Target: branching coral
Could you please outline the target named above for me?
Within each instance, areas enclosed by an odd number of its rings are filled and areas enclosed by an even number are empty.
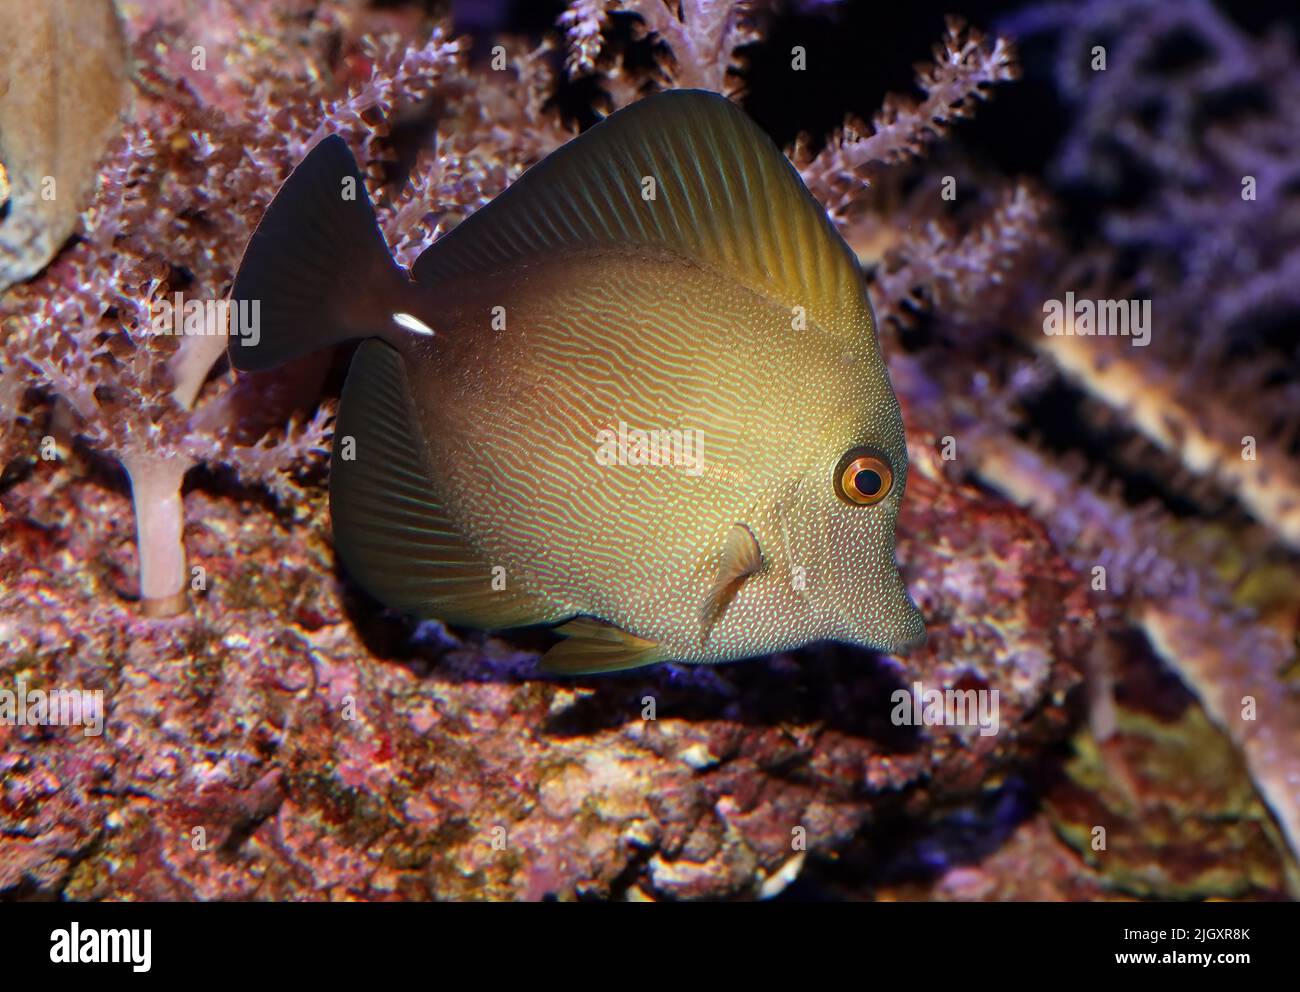
[[[1140,630],[1239,749],[1295,851],[1300,851],[1300,749],[1295,738],[1297,622],[1293,607],[1266,620],[1239,592],[1254,571],[1294,583],[1296,562],[1265,572],[1264,556],[1247,548],[1296,544],[1300,491],[1296,438],[1297,346],[1284,321],[1300,312],[1291,273],[1299,243],[1293,87],[1300,61],[1283,39],[1253,40],[1208,4],[1116,3],[1038,7],[1009,24],[1029,36],[1055,28],[1062,47],[1055,60],[1063,96],[1078,112],[1060,153],[1052,185],[1068,195],[1086,184],[1098,204],[1094,230],[1043,240],[1044,193],[1026,194],[1019,208],[995,207],[988,224],[928,218],[925,208],[905,204],[902,227],[874,272],[876,308],[886,320],[906,323],[918,307],[934,306],[933,328],[913,356],[892,363],[909,414],[918,471],[969,473],[1030,509],[1085,576],[1110,625]],[[1128,337],[1045,335],[1042,304],[1070,292],[1085,296],[1149,298],[1154,316],[1150,347],[1135,348]],[[1078,423],[1044,403],[1059,402],[1068,382],[1084,390]],[[1013,267],[1000,292],[989,296],[978,275],[996,270],[992,257]],[[1131,475],[1157,495],[1135,503],[1123,493]],[[945,436],[953,442],[951,461],[927,449]],[[1223,560],[1242,559],[1241,577],[1225,578]],[[977,260],[973,293],[963,285],[966,261]],[[1035,442],[1056,421],[1053,446]],[[1190,63],[1173,57],[1190,43]]]
[[[737,49],[760,40],[753,3],[730,0],[685,0],[680,4],[666,0],[576,0],[559,19],[569,41],[568,65],[570,73],[593,72],[605,46],[602,34],[611,12],[625,12],[638,17],[638,38],[652,37],[663,46],[659,63],[659,77],[653,82],[662,87],[702,88],[735,96],[737,89],[737,76],[741,65]],[[620,106],[627,100],[615,101]]]
[[[447,70],[458,67],[459,46],[436,30],[425,45],[412,48],[393,41],[365,42],[359,52],[370,68],[344,95],[331,98],[311,44],[271,67],[240,65],[238,48],[227,49],[222,88],[200,98],[197,90],[147,67],[137,112],[102,168],[95,198],[85,215],[82,236],[41,278],[16,289],[6,298],[0,372],[57,398],[76,414],[75,432],[87,445],[118,460],[130,479],[137,524],[141,596],[147,611],[166,615],[183,608],[190,577],[185,564],[181,486],[190,469],[199,464],[230,467],[247,480],[262,483],[287,504],[301,502],[292,477],[308,461],[320,461],[330,429],[326,412],[252,445],[237,443],[238,412],[230,375],[205,382],[225,350],[226,313],[214,305],[226,297],[241,249],[274,190],[309,146],[324,133],[341,133],[353,143],[377,187],[383,164],[377,140],[401,101],[426,99]],[[174,46],[179,41],[167,24],[139,25],[138,53],[148,67],[145,48]],[[244,34],[245,59],[256,51],[256,23]],[[202,309],[200,318],[175,305],[183,300]]]
[[[948,217],[930,218],[898,237],[883,263],[875,270],[873,295],[879,320],[906,324],[915,311],[934,308],[943,312],[945,321],[954,324],[989,324],[991,316],[1000,313],[1022,292],[1016,278],[1028,268],[1032,257],[1046,247],[1048,206],[1043,196],[1023,181],[1004,191],[989,212],[964,231]]]
[[[1290,438],[1266,435],[1268,421],[1251,417],[1251,410],[1223,395],[1201,395],[1193,405],[1187,396],[1186,370],[1157,364],[1104,345],[1085,337],[1044,337],[1034,343],[1065,373],[1081,384],[1096,398],[1117,410],[1152,443],[1177,455],[1182,464],[1198,476],[1206,476],[1231,492],[1257,518],[1272,527],[1283,541],[1300,550],[1300,463],[1289,452]],[[1250,395],[1243,387],[1240,397]]]
[[[920,68],[916,82],[925,95],[919,100],[890,95],[868,129],[860,122],[851,120],[814,156],[804,138],[793,155],[809,188],[827,208],[831,216],[842,223],[864,185],[867,172],[920,155],[931,142],[945,133],[954,122],[969,117],[980,100],[986,98],[990,86],[1015,79],[1018,74],[1013,46],[1003,37],[990,42],[979,32],[966,29],[959,19],[949,18],[945,40],[934,47],[932,64]]]
[[[1037,337],[1037,341],[1082,387],[1120,411],[1153,443],[1176,454],[1191,472],[1216,480],[1295,549],[1300,542],[1300,340],[1280,329],[1300,318],[1300,110],[1300,60],[1293,40],[1278,31],[1256,40],[1206,0],[1171,5],[1147,0],[1110,0],[1086,5],[1053,4],[1027,11],[1009,24],[1030,38],[1049,31],[1057,41],[1056,82],[1075,119],[1055,164],[1059,184],[1117,202],[1100,215],[1100,234],[1116,251],[1093,277],[1100,281],[1119,274],[1137,296],[1151,299],[1154,324],[1151,346],[1140,355],[1116,341]],[[1143,259],[1136,272],[1115,273],[1126,255]]]

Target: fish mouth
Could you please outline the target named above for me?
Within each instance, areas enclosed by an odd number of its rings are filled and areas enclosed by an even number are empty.
[[[922,646],[927,638],[924,617],[910,596],[900,571],[891,553],[886,561],[879,561],[876,567],[859,572],[859,567],[843,559],[832,558],[829,580],[818,598],[835,625],[837,639],[882,653],[905,654]]]
[[[891,596],[889,603],[873,616],[865,617],[858,611],[847,608],[840,602],[832,600],[831,606],[841,623],[841,640],[879,652],[893,654],[906,654],[922,646],[928,640],[923,616],[908,595],[899,574],[896,589]]]
[[[891,552],[887,561],[877,561],[865,576],[831,551],[833,541],[830,532],[821,532],[802,547],[793,539],[788,518],[793,507],[778,505],[777,519],[780,525],[772,536],[774,548],[779,547],[790,565],[822,559],[830,562],[826,582],[809,582],[800,595],[829,628],[825,636],[882,653],[905,654],[922,646],[928,637],[923,616],[911,598]],[[766,542],[759,536],[760,546],[766,548]],[[798,487],[790,502],[797,498]]]

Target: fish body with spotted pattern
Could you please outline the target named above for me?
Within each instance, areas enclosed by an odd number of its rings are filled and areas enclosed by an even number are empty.
[[[779,151],[736,106],[716,95],[678,90],[652,97],[612,116],[533,167],[510,189],[429,248],[408,274],[391,262],[368,202],[339,195],[349,177],[361,189],[352,156],[338,138],[320,143],[285,184],[250,243],[232,297],[262,303],[263,324],[257,345],[230,344],[236,368],[266,368],[316,347],[362,337],[341,398],[331,471],[331,510],[338,554],[357,581],[387,606],[484,629],[564,621],[545,667],[571,673],[624,669],[661,661],[720,662],[836,639],[886,651],[902,651],[921,641],[925,628],[894,563],[894,527],[908,472],[905,438],[857,261]]]

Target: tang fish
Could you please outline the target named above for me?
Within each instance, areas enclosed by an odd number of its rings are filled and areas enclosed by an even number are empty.
[[[574,673],[620,670],[663,661],[713,663],[791,649],[825,638],[896,652],[920,643],[925,627],[894,562],[894,528],[908,467],[902,418],[875,335],[874,318],[856,259],[779,149],[737,106],[714,93],[680,90],[653,95],[611,115],[527,170],[515,184],[430,246],[407,272],[392,261],[352,154],[336,135],[316,144],[279,191],[245,250],[231,299],[259,304],[258,331],[231,338],[230,359],[239,370],[266,369],[309,351],[360,338],[340,400],[330,471],[330,509],[337,553],[354,580],[391,609],[486,629],[557,623],[564,638],[543,659],[546,670]]]

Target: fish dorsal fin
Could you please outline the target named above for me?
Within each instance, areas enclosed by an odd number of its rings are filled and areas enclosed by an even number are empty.
[[[825,328],[858,334],[870,316],[858,262],[782,152],[743,111],[725,97],[699,90],[673,90],[650,96],[611,115],[536,164],[490,204],[476,212],[422,254],[411,270],[416,281],[430,287],[449,277],[511,270],[529,259],[581,248],[642,246],[662,249],[721,273],[785,307],[803,306],[807,317]],[[646,199],[652,179],[654,198]]]
[[[351,364],[340,403],[330,470],[330,505],[335,548],[351,576],[385,605],[396,610],[478,627],[501,628],[557,619],[547,603],[515,587],[499,588],[490,565],[462,534],[439,501],[402,358],[393,347],[374,339],[361,343]]]

